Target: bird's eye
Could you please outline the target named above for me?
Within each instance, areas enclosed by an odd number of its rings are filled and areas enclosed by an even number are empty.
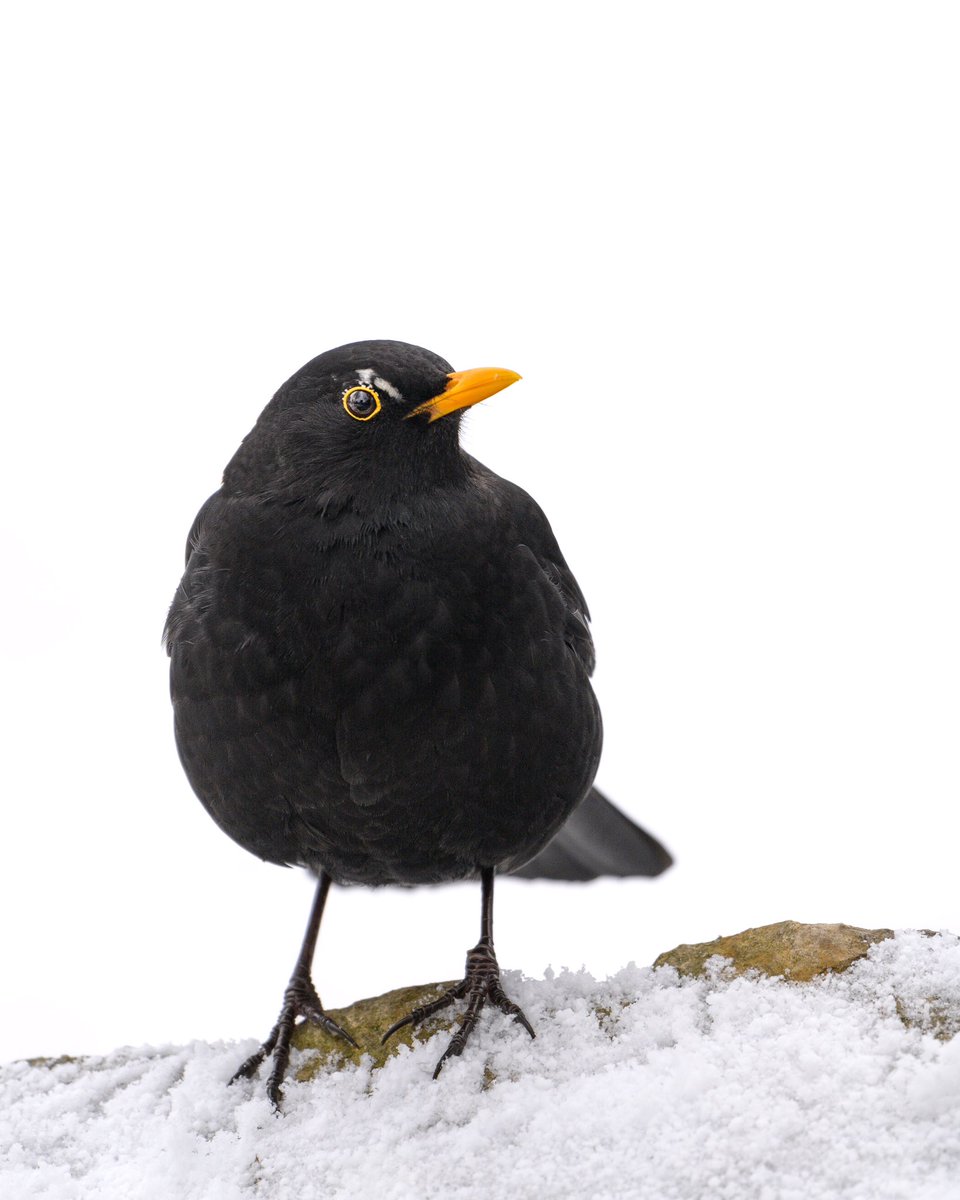
[[[356,386],[346,390],[343,395],[343,405],[346,411],[350,416],[359,421],[367,421],[374,417],[381,409],[381,404],[379,396],[372,388],[364,386]]]

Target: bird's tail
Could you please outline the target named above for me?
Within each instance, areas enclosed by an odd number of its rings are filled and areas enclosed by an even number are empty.
[[[594,787],[547,845],[533,859],[509,873],[520,878],[586,881],[602,876],[657,876],[673,863],[671,855],[659,841],[624,815]]]

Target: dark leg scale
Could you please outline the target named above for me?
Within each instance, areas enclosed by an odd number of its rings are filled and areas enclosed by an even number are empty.
[[[481,1011],[485,1004],[491,1003],[521,1024],[532,1038],[537,1035],[520,1007],[506,996],[500,982],[500,972],[492,941],[493,869],[484,869],[481,873],[483,888],[483,910],[481,940],[467,955],[464,979],[435,1000],[414,1010],[387,1030],[382,1039],[383,1044],[396,1032],[407,1025],[417,1026],[433,1014],[446,1008],[461,999],[467,999],[467,1008],[460,1025],[437,1064],[433,1076],[434,1080],[438,1077],[446,1060],[461,1054],[477,1023]]]
[[[231,1078],[230,1083],[253,1076],[266,1057],[272,1055],[273,1063],[267,1082],[267,1094],[274,1106],[279,1109],[282,1099],[282,1082],[289,1062],[291,1039],[298,1017],[317,1025],[333,1036],[340,1037],[355,1048],[359,1048],[352,1036],[325,1013],[309,975],[298,977],[294,975],[285,991],[283,1003],[277,1022],[261,1047],[242,1064]]]
[[[284,996],[283,1003],[277,1022],[260,1048],[244,1062],[230,1079],[231,1084],[240,1079],[252,1077],[266,1058],[272,1055],[273,1062],[267,1083],[267,1093],[275,1108],[279,1109],[282,1098],[282,1083],[290,1059],[290,1045],[293,1032],[299,1018],[317,1025],[333,1036],[340,1037],[355,1048],[359,1049],[352,1036],[325,1013],[311,978],[310,969],[323,910],[330,884],[330,879],[321,873],[302,947]]]

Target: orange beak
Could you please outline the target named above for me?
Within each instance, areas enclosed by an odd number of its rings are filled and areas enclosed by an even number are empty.
[[[426,414],[432,422],[453,412],[476,404],[520,379],[520,375],[512,371],[495,368],[479,368],[460,372],[453,372],[448,375],[449,382],[443,392],[420,405],[409,413],[408,417]]]

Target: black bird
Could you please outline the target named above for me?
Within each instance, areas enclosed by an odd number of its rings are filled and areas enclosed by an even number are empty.
[[[439,1000],[414,1011],[385,1035],[464,998],[466,1015],[439,1062],[461,1052],[485,1003],[493,1003],[535,1036],[528,1020],[502,989],[492,934],[493,872],[566,879],[659,874],[671,861],[667,851],[591,788],[601,750],[601,718],[589,679],[595,661],[586,604],[542,511],[526,493],[465,453],[458,444],[461,411],[520,379],[510,370],[480,369],[460,372],[426,349],[395,341],[364,341],[331,350],[310,361],[280,388],[227,466],[221,487],[202,507],[189,534],[186,567],[166,625],[177,747],[189,781],[211,816],[241,846],[271,863],[306,866],[320,876],[307,931],[275,1028],[235,1077],[248,1076],[272,1053],[268,1093],[278,1105],[294,1024],[302,1017],[353,1043],[324,1012],[309,972],[329,883],[409,885],[479,877],[482,884],[481,938],[467,956],[464,980]]]

